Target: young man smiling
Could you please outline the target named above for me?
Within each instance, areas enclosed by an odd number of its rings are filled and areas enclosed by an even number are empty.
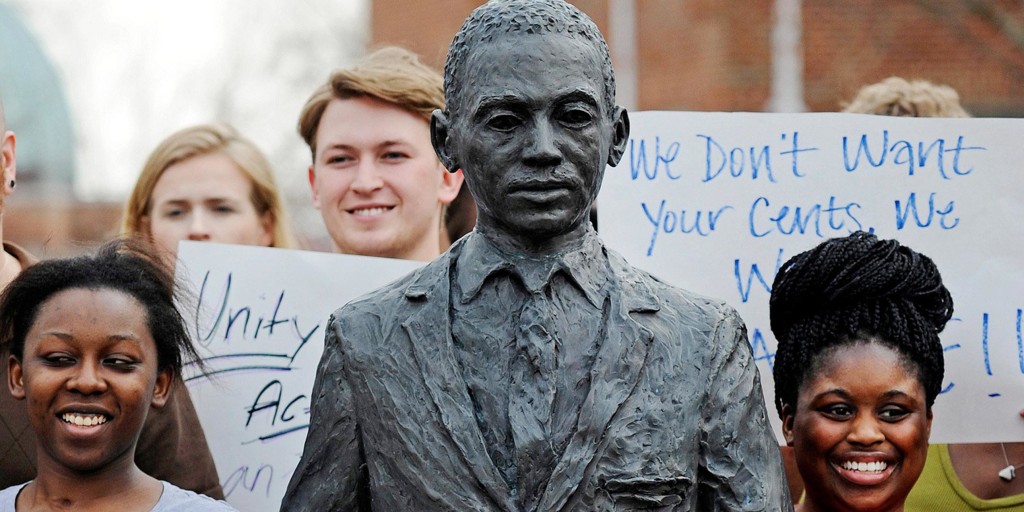
[[[308,171],[313,203],[320,210],[336,252],[429,261],[446,249],[443,221],[446,206],[454,200],[463,181],[461,172],[448,173],[438,160],[431,145],[428,122],[432,111],[445,105],[440,74],[421,63],[413,53],[390,46],[370,54],[353,67],[336,71],[308,100],[301,113],[298,130],[311,149],[312,161]]]

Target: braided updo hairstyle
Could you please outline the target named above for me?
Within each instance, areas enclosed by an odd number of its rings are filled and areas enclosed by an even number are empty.
[[[787,261],[780,269],[773,284],[770,302],[770,323],[778,342],[773,371],[776,406],[781,417],[784,405],[795,411],[799,388],[806,378],[817,370],[823,352],[856,341],[869,340],[881,343],[895,350],[917,372],[924,389],[929,411],[940,390],[944,371],[943,351],[938,336],[952,315],[953,307],[952,299],[931,259],[893,240],[880,240],[872,234],[856,232],[846,237],[831,239]]]

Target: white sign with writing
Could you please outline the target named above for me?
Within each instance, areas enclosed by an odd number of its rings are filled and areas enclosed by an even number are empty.
[[[185,309],[185,317],[208,367],[208,376],[193,376],[187,382],[218,469],[228,502],[240,510],[276,512],[302,452],[309,421],[310,397],[317,366],[323,350],[324,333],[329,315],[348,301],[395,280],[420,266],[420,262],[256,247],[182,241],[178,254],[178,275],[191,286],[195,303]]]
[[[737,308],[746,322],[764,386],[768,408],[777,428],[771,367],[776,343],[769,326],[768,301],[776,270],[791,257],[827,239],[860,230],[872,231],[883,238],[894,238],[935,260],[954,299],[955,316],[941,335],[946,363],[943,391],[935,404],[932,442],[1024,441],[1024,423],[1017,413],[1024,408],[1024,343],[1021,338],[1024,303],[1024,152],[1024,119],[926,119],[844,114],[781,114],[646,112],[631,115],[632,131],[624,157],[617,167],[608,169],[598,201],[599,227],[604,241],[634,264],[682,288],[724,300]]]

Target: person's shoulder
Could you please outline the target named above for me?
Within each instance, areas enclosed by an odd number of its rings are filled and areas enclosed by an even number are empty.
[[[707,317],[709,321],[736,315],[735,310],[722,300],[700,294],[668,283],[658,277],[632,265],[621,256],[613,251],[608,250],[609,259],[616,274],[624,283],[636,283],[631,286],[623,286],[632,293],[640,295],[649,294],[658,299],[658,310],[664,313],[684,313],[690,316],[694,314]]]
[[[39,259],[20,246],[12,242],[4,241],[3,246],[4,251],[13,256],[21,265],[23,269],[38,262]]]
[[[166,481],[161,481],[164,489],[162,495],[151,512],[239,512],[224,501],[216,500],[207,496],[199,494],[189,490],[182,489]]]
[[[29,482],[19,484],[0,490],[0,511],[14,511],[17,497],[20,492]]]
[[[376,316],[386,316],[386,312],[401,308],[410,301],[417,301],[423,298],[440,284],[446,283],[447,269],[450,262],[449,254],[445,253],[436,259],[400,278],[375,290],[356,298],[334,311],[334,318],[343,318],[363,315],[367,313],[372,313]]]

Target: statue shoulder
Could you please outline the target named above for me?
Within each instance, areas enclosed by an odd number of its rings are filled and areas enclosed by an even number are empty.
[[[354,299],[336,310],[332,316],[336,320],[372,315],[384,321],[390,318],[404,319],[408,314],[413,304],[424,301],[435,296],[447,297],[448,281],[448,266],[450,261],[447,253],[422,267],[382,287]]]
[[[660,316],[669,321],[696,321],[704,326],[713,327],[725,321],[740,321],[739,316],[735,309],[722,300],[691,291],[669,283],[654,275],[633,266],[615,252],[608,250],[609,260],[616,275],[624,285],[623,288],[634,294],[644,295],[648,293],[658,301],[657,310]]]

